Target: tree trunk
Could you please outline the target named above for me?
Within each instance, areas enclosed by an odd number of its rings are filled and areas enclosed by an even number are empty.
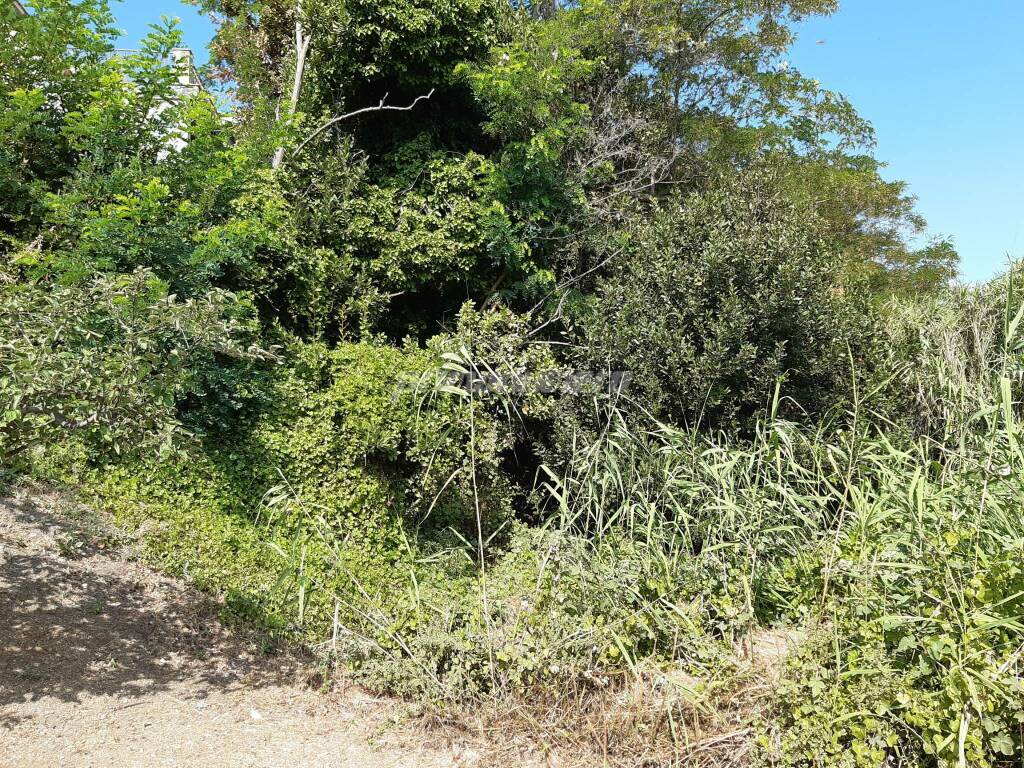
[[[289,120],[295,112],[300,98],[307,54],[311,37],[305,34],[301,16],[301,3],[296,12],[295,33],[296,65],[289,108],[285,117]],[[278,146],[272,161],[272,169],[276,170],[283,162],[285,151],[285,146]]]

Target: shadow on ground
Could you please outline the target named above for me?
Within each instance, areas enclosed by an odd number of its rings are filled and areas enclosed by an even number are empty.
[[[227,635],[216,620],[217,605],[193,591],[150,572],[80,524],[56,517],[49,505],[35,500],[0,500],[0,726],[18,722],[12,706],[50,696],[65,702],[77,702],[86,694],[118,697],[118,707],[187,679],[192,698],[203,698],[213,687],[221,691],[243,684],[250,689],[271,678],[245,646]]]

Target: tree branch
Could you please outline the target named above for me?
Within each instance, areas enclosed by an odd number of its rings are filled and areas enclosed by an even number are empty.
[[[57,426],[73,430],[81,429],[99,423],[99,414],[97,413],[84,419],[74,420],[68,418],[58,410],[54,409],[49,409],[39,406],[25,405],[20,408],[22,413],[33,415],[39,415],[47,417],[53,421]]]
[[[427,94],[418,96],[408,106],[393,106],[385,104],[388,94],[384,95],[378,105],[359,109],[332,118],[317,129],[302,141],[292,154],[292,158],[297,155],[316,137],[334,125],[338,123],[364,113],[375,111],[408,111],[413,109],[420,101],[430,99],[436,90],[432,88]]]
[[[293,114],[297,108],[303,80],[306,60],[311,38],[310,34],[306,36],[301,18],[301,2],[297,10],[295,26],[295,37],[296,63],[290,103],[289,114]],[[272,169],[276,170],[284,160],[285,146],[279,146],[275,152],[272,162]]]

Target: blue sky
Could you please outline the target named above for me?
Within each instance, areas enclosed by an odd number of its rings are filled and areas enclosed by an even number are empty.
[[[1024,55],[1020,44],[1024,33],[1024,2],[1011,0],[844,0],[837,15],[804,23],[790,62],[829,88],[843,93],[877,129],[877,157],[888,164],[886,176],[908,181],[933,234],[952,236],[960,252],[963,278],[974,281],[990,277],[1005,265],[1007,254],[1024,257]],[[146,25],[163,14],[180,17],[187,42],[205,62],[205,46],[212,34],[212,24],[179,0],[128,0],[113,5],[120,26],[127,31],[122,44],[131,48],[145,33]]]
[[[887,177],[906,180],[933,232],[953,236],[961,256],[961,271],[966,280],[987,279],[1005,265],[1007,255],[1024,256],[1024,61],[1020,40],[1024,35],[1024,4],[1017,0],[846,0],[837,15],[805,23],[791,59],[795,66],[832,89],[843,93],[875,127],[878,143],[875,155],[888,164]]]

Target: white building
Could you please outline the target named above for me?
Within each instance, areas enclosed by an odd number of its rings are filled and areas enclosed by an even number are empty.
[[[173,48],[170,54],[172,63],[177,74],[177,82],[173,87],[176,98],[181,99],[196,96],[205,90],[203,83],[195,66],[195,57],[193,51],[188,48]],[[168,140],[169,149],[180,150],[187,144],[187,137],[178,135]],[[11,0],[16,15],[25,16],[29,14],[20,0]],[[169,108],[173,102],[166,102],[154,108],[152,114],[157,115]],[[138,52],[130,49],[118,49],[114,51],[114,56],[126,56]]]
[[[177,98],[182,99],[196,96],[204,90],[203,83],[194,65],[194,55],[191,49],[185,48],[174,48],[171,52],[172,61],[178,74],[174,90]],[[169,144],[170,148],[176,151],[181,151],[186,145],[189,137],[179,134],[170,139]],[[157,109],[162,111],[171,105],[166,104]]]

